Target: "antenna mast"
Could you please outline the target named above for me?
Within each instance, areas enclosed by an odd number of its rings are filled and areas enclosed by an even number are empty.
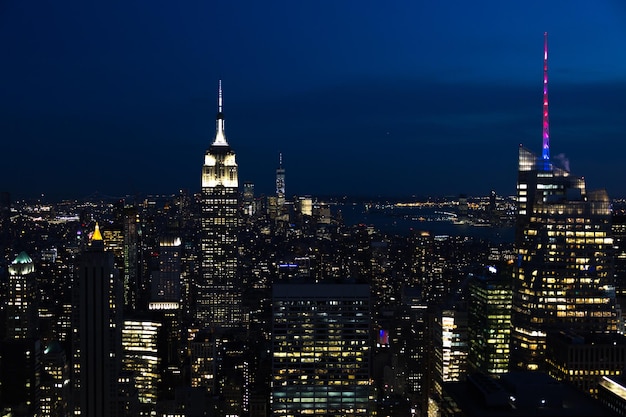
[[[222,89],[221,80],[219,80],[218,93],[218,113],[222,113]]]
[[[542,158],[544,161],[544,166],[547,170],[549,167],[550,154],[549,131],[549,124],[548,101],[548,33],[544,31],[544,58],[543,81],[543,137]]]

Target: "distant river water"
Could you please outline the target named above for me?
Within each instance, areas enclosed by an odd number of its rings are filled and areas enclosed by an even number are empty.
[[[477,226],[469,224],[456,224],[450,220],[443,220],[450,216],[445,215],[446,209],[436,208],[414,208],[398,210],[366,210],[364,204],[342,204],[335,207],[341,211],[345,225],[367,224],[385,233],[407,236],[412,231],[428,231],[435,235],[466,236],[488,240],[494,243],[510,243],[514,241],[514,226]]]

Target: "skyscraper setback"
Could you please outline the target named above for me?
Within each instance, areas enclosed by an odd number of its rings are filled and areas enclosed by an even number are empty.
[[[197,285],[197,302],[196,319],[198,327],[235,327],[243,323],[242,302],[242,292],[238,274],[237,238],[239,223],[238,169],[234,152],[226,141],[224,117],[222,105],[222,89],[220,80],[218,92],[218,111],[216,119],[216,132],[214,140],[206,152],[202,172],[201,209],[201,276]]]
[[[113,253],[105,250],[102,236],[97,225],[90,245],[81,255],[78,261],[75,279],[73,285],[72,355],[72,383],[73,407],[72,416],[113,416],[117,408],[117,384],[121,365],[122,293],[117,271],[115,267]]]
[[[4,403],[12,407],[23,408],[31,415],[38,415],[40,406],[41,352],[39,335],[36,276],[34,264],[32,260],[25,252],[21,252],[8,267],[9,277],[8,298],[6,308],[6,337],[0,345],[1,366],[0,379]]]
[[[612,285],[612,249],[610,201],[605,191],[587,192],[583,178],[572,176],[567,168],[557,167],[550,157],[547,81],[547,34],[545,34],[544,45],[543,134],[542,157],[538,158],[525,148],[520,146],[517,190],[518,210],[516,232],[517,263],[514,272],[514,286],[512,348],[512,365],[518,368],[532,370],[542,369],[547,333],[567,329],[578,333],[616,331],[615,289]]]

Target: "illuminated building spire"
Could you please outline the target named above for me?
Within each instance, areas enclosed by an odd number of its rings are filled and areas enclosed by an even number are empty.
[[[278,202],[279,206],[284,205],[285,199],[285,170],[283,167],[283,161],[282,152],[279,152],[279,166],[276,172],[276,193],[279,201]]]
[[[223,102],[222,91],[221,80],[219,80],[218,85],[218,113],[222,113],[222,108]]]
[[[543,81],[543,135],[542,158],[544,162],[544,168],[549,169],[550,152],[549,149],[550,146],[549,141],[549,124],[548,101],[548,33],[544,31],[544,58]]]
[[[212,146],[229,146],[226,140],[224,129],[224,122],[223,105],[222,90],[221,79],[218,86],[218,111],[216,119],[216,134]]]
[[[96,223],[94,232],[92,236],[92,241],[101,241],[103,240],[98,223]]]

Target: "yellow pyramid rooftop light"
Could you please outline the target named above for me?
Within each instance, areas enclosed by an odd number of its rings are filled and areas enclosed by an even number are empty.
[[[96,223],[94,232],[91,239],[93,241],[101,241],[103,240],[99,227],[98,223]]]

